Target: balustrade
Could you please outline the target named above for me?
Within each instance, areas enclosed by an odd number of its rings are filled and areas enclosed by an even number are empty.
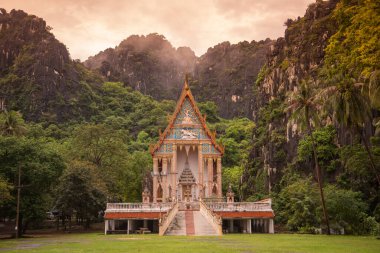
[[[223,202],[207,202],[205,203],[211,210],[216,211],[261,211],[272,210],[271,207],[270,203],[262,203],[242,202],[229,203]]]
[[[106,212],[158,212],[166,212],[172,208],[173,204],[174,203],[107,203],[107,207]]]

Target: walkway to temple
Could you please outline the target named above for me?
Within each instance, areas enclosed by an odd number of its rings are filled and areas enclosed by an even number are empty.
[[[203,216],[199,210],[188,210],[184,211],[178,211],[178,212],[164,235],[217,235],[217,233],[207,219]]]

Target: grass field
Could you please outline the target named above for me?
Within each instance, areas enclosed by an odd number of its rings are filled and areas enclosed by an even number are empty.
[[[264,252],[300,252],[304,253],[309,252],[340,252],[345,253],[350,252],[361,253],[380,252],[380,240],[373,237],[343,236],[305,235],[276,234],[274,235],[264,234],[242,235],[225,235],[221,237],[197,237],[173,236],[160,237],[156,235],[103,235],[99,233],[81,234],[42,235],[31,238],[25,238],[17,240],[0,240],[0,252],[82,252],[101,253],[105,252],[109,253],[114,252],[151,252],[158,253],[163,252],[168,253],[205,252],[209,253],[214,252],[220,253],[227,252],[257,253]]]

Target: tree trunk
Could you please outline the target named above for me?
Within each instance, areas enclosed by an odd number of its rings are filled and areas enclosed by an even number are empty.
[[[380,177],[376,168],[376,164],[375,166],[373,155],[370,148],[369,144],[363,131],[362,132],[358,126],[358,131],[360,132],[364,145],[365,148],[369,158],[371,167],[373,171],[375,174],[378,184],[380,185]]]
[[[306,117],[307,125],[310,137],[311,137],[313,153],[315,163],[315,167],[319,189],[322,205],[324,217],[327,228],[327,234],[330,235],[330,228],[327,210],[326,208],[324,196],[322,183],[321,172],[318,160],[315,142],[312,133],[309,117],[307,110],[305,114]]]
[[[23,224],[22,226],[23,222],[23,216],[21,213],[19,216],[18,227],[19,225],[17,232],[17,234],[18,238],[22,237],[23,231]]]

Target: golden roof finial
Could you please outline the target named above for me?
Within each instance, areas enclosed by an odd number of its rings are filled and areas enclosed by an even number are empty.
[[[188,79],[188,74],[186,74],[185,77],[185,82],[184,86],[185,90],[189,90]]]

